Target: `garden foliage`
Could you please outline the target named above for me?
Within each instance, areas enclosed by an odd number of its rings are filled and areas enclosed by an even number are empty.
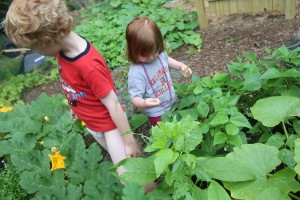
[[[83,14],[83,18],[87,20],[75,29],[75,31],[88,39],[101,53],[110,67],[113,68],[120,66],[124,66],[128,63],[125,54],[125,35],[127,24],[135,18],[143,16],[149,17],[155,21],[159,27],[162,33],[169,51],[179,47],[184,44],[191,44],[200,49],[202,41],[199,34],[195,33],[194,30],[198,25],[197,16],[196,12],[188,13],[177,8],[169,9],[164,7],[164,3],[169,2],[169,0],[135,0],[131,1],[121,0],[106,0],[104,2],[92,5],[89,10],[86,10]]]
[[[19,184],[32,199],[168,199],[216,199],[281,200],[294,198],[300,190],[299,178],[300,172],[300,77],[298,51],[290,51],[284,47],[281,47],[260,60],[252,53],[245,53],[243,58],[228,64],[228,73],[219,73],[201,78],[194,76],[191,85],[175,85],[179,100],[164,117],[164,121],[151,129],[150,137],[145,151],[149,152],[149,156],[142,158],[129,158],[113,166],[111,162],[104,161],[99,147],[95,143],[89,146],[85,145],[83,137],[85,133],[80,121],[70,120],[68,107],[63,102],[64,97],[60,95],[51,98],[44,94],[30,105],[16,105],[13,110],[0,114],[0,132],[4,137],[0,142],[0,156],[4,156],[15,167],[16,173],[20,174]],[[49,155],[54,146],[65,158],[65,168],[51,171]],[[157,189],[147,195],[143,193],[142,185],[160,178],[161,181]],[[115,169],[121,165],[125,166],[127,172],[118,177]],[[123,188],[118,178],[127,184]]]
[[[5,162],[5,169],[1,171],[1,181],[5,175],[12,177],[18,186],[11,191],[6,187],[0,187],[0,196],[6,199],[24,199],[24,192],[27,199],[122,199],[126,200],[141,199],[155,200],[180,199],[214,200],[218,199],[273,200],[299,199],[300,151],[300,64],[299,49],[290,52],[285,46],[273,51],[267,49],[267,56],[260,60],[255,53],[245,53],[237,61],[228,64],[228,72],[218,73],[204,77],[193,76],[191,84],[186,85],[180,84],[174,86],[180,100],[164,116],[163,122],[150,130],[146,150],[150,155],[144,158],[129,158],[113,166],[112,162],[104,161],[102,153],[97,144],[86,145],[84,141],[85,132],[81,122],[70,119],[69,110],[62,95],[51,97],[44,94],[29,105],[15,105],[12,111],[0,112],[0,156]],[[171,49],[176,48],[184,43],[200,46],[202,40],[192,31],[197,24],[192,15],[175,9],[171,11],[161,6],[162,0],[136,0],[130,1],[118,0],[112,1],[108,0],[92,6],[90,11],[83,14],[94,17],[76,30],[91,41],[104,56],[112,68],[121,65],[126,64],[124,34],[127,23],[137,16],[147,16],[153,18],[161,28],[167,43]],[[8,93],[1,98],[8,100],[10,94],[19,95],[24,86],[15,81],[17,89],[12,85],[3,90]],[[56,170],[52,165],[49,157],[58,151],[65,159],[63,164]],[[157,179],[161,180],[157,189],[145,196],[142,185]],[[133,129],[138,127],[146,120],[144,115],[133,115],[131,122]],[[23,76],[25,84],[37,84],[45,79],[37,79],[35,75],[28,83],[28,77]],[[118,177],[115,169],[121,165],[125,166],[127,172]],[[119,181],[126,182],[124,188]]]

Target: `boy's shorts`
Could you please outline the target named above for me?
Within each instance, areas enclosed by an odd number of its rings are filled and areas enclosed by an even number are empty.
[[[104,133],[102,132],[96,132],[88,128],[86,128],[88,132],[89,132],[96,138],[100,139],[104,137]]]

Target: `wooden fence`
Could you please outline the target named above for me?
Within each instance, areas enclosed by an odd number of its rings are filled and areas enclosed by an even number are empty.
[[[233,14],[238,13],[248,13],[252,12],[252,13],[268,11],[280,11],[285,13],[285,19],[291,19],[295,17],[296,11],[296,0],[208,0],[208,1],[209,13],[212,16],[216,16]],[[195,4],[198,15],[198,19],[199,23],[201,29],[206,29],[208,25],[208,20],[205,3],[206,0],[195,0]]]

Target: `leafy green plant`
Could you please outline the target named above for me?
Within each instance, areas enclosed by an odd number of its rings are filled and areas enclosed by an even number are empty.
[[[0,3],[0,9],[1,7],[0,12],[0,21],[2,21],[6,15],[6,13],[10,4],[12,1],[13,0],[2,0]]]
[[[2,169],[0,169],[0,182],[2,183],[0,186],[0,195],[1,199],[30,199],[28,193],[21,188],[17,183],[19,182],[19,175],[14,167],[8,160],[4,160],[4,168]]]
[[[116,0],[112,1],[108,0],[107,1],[92,5],[82,14],[86,22],[79,26],[74,30],[92,42],[101,53],[111,68],[127,65],[128,63],[125,54],[125,32],[128,23],[136,17],[141,16],[146,16],[151,18],[156,21],[162,32],[169,50],[170,51],[184,44],[190,44],[194,45],[199,49],[202,41],[199,34],[198,34],[193,31],[198,25],[196,13],[186,13],[185,11],[177,9],[168,9],[162,6],[165,3],[169,1],[165,0],[156,0],[152,1],[142,0],[129,1],[121,0]]]
[[[145,150],[153,153],[148,158],[131,158],[120,162],[128,171],[121,176],[122,181],[141,185],[160,177],[164,180],[159,188],[174,199],[214,199],[218,197],[225,199],[235,198],[240,199],[282,199],[299,198],[294,194],[300,190],[300,185],[296,178],[299,173],[299,145],[300,119],[300,98],[300,72],[297,68],[298,62],[298,51],[289,51],[284,46],[271,53],[268,49],[269,55],[260,61],[255,54],[245,53],[243,58],[238,58],[237,62],[229,63],[228,67],[229,73],[217,73],[211,76],[201,78],[194,76],[191,85],[176,85],[176,91],[180,100],[164,116],[164,122],[159,123],[159,126],[151,129],[150,141]]]
[[[8,156],[12,164],[16,169],[16,174],[20,174],[20,180],[17,182],[27,193],[32,195],[34,199],[103,199],[121,199],[121,183],[106,171],[112,166],[112,163],[103,160],[100,148],[94,143],[88,147],[84,144],[83,135],[83,128],[80,121],[73,121],[69,115],[69,108],[63,102],[63,95],[51,98],[43,93],[38,100],[29,105],[15,105],[14,110],[6,113],[0,113],[1,124],[0,128],[0,132],[5,134],[5,140],[0,141],[0,156]],[[65,165],[65,169],[51,171],[50,160],[48,156],[53,148],[59,150],[62,155],[66,157]]]
[[[24,104],[21,98],[22,93],[25,88],[30,88],[38,86],[46,83],[50,81],[57,80],[58,76],[57,75],[57,69],[52,69],[50,73],[49,74],[45,74],[44,68],[39,68],[34,70],[34,71],[30,73],[20,74],[16,76],[15,76],[11,74],[7,76],[3,82],[1,82],[0,104],[0,107],[9,106],[13,105],[14,104]]]

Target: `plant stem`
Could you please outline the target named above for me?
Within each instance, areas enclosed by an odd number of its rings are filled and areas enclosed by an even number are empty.
[[[286,139],[287,138],[289,137],[288,133],[286,129],[286,127],[283,121],[282,122],[282,123],[285,135],[286,135]]]
[[[288,195],[294,199],[299,200],[300,200],[300,198],[297,196],[293,194],[289,193]]]

